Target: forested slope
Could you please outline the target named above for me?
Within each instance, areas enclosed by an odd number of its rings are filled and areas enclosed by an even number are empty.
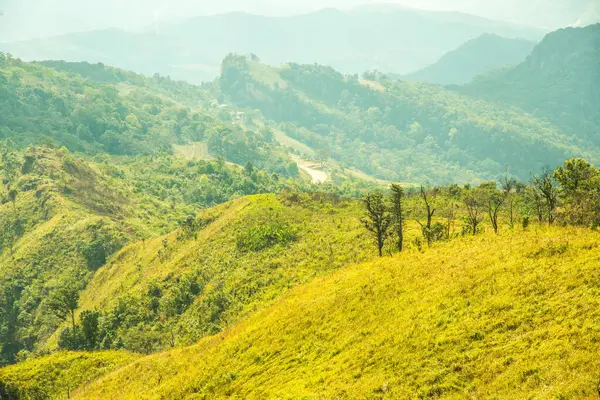
[[[458,91],[487,100],[516,106],[550,122],[572,136],[583,139],[592,146],[597,147],[600,142],[599,136],[600,128],[600,23],[582,28],[566,28],[548,34],[525,61],[516,67],[498,71],[482,78],[468,86],[456,88]]]
[[[49,62],[45,65],[25,62],[0,53],[0,139],[10,139],[22,148],[32,144],[50,144],[67,147],[71,151],[91,155],[106,153],[125,156],[173,154],[173,145],[186,145],[197,142],[204,142],[214,157],[223,157],[229,161],[243,165],[250,161],[257,167],[284,175],[297,176],[299,170],[274,140],[271,132],[263,126],[250,126],[242,121],[234,121],[237,111],[220,107],[217,98],[204,89],[158,76],[150,78],[105,66],[79,63]]]
[[[353,167],[382,178],[407,182],[428,182],[439,183],[460,182],[496,178],[505,172],[507,165],[515,176],[525,179],[534,171],[545,165],[556,165],[566,158],[577,155],[596,160],[597,148],[581,146],[582,142],[550,124],[512,107],[499,106],[458,94],[438,86],[416,83],[407,83],[388,79],[379,73],[368,73],[362,81],[356,76],[344,75],[326,66],[289,64],[276,69],[242,56],[231,55],[223,61],[223,72],[219,82],[220,89],[236,105],[252,109],[259,108],[265,117],[280,123],[280,128],[290,136],[309,145],[346,166]]]

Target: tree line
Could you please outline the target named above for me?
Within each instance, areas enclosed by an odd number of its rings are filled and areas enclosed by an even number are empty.
[[[484,182],[476,186],[469,185],[459,186],[455,184],[441,187],[430,187],[423,185],[418,188],[404,188],[397,184],[392,184],[387,194],[379,192],[368,193],[363,200],[365,216],[362,220],[365,227],[374,238],[379,255],[383,256],[385,243],[391,242],[395,251],[402,251],[405,246],[405,226],[407,221],[413,220],[419,225],[421,236],[414,239],[413,244],[420,248],[424,242],[430,247],[432,243],[463,235],[476,235],[482,232],[484,223],[488,222],[495,234],[499,234],[502,225],[513,231],[518,223],[525,230],[533,219],[540,223],[583,226],[595,229],[600,225],[600,170],[583,159],[570,159],[556,169],[544,168],[540,173],[533,175],[528,183],[521,182],[507,173],[501,180]]]

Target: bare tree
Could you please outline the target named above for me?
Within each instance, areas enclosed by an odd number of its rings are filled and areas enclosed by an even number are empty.
[[[514,210],[515,200],[514,193],[518,188],[518,184],[517,180],[509,175],[508,170],[504,177],[500,182],[501,188],[503,192],[508,205],[509,225],[511,229],[514,228]]]
[[[368,194],[364,199],[365,210],[366,214],[362,221],[367,230],[374,234],[377,244],[379,256],[383,256],[383,246],[388,233],[388,230],[392,222],[391,217],[388,211],[382,194],[378,193],[374,193],[372,194]]]
[[[392,224],[395,231],[397,240],[396,244],[398,251],[402,252],[403,248],[403,244],[404,212],[403,208],[404,196],[404,190],[400,185],[396,184],[391,184],[390,188],[391,194],[390,198],[391,202],[390,212],[392,220]]]
[[[459,206],[454,198],[449,198],[445,203],[443,207],[440,211],[441,215],[446,221],[446,238],[452,238],[454,231],[454,227],[458,209],[459,211]]]

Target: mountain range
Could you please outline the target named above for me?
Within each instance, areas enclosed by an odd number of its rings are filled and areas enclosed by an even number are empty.
[[[505,23],[459,13],[429,12],[402,8],[393,12],[326,9],[306,14],[286,17],[270,17],[237,12],[217,15],[196,17],[177,23],[161,25],[150,31],[137,33],[114,29],[76,33],[43,39],[0,44],[0,50],[27,60],[58,60],[99,62],[150,75],[158,73],[194,83],[215,79],[219,72],[219,63],[227,53],[256,54],[267,63],[277,65],[288,62],[325,64],[347,73],[361,73],[370,68],[402,74],[422,68],[434,62],[445,53],[485,33],[497,34],[505,37],[538,40],[544,34],[542,30]]]

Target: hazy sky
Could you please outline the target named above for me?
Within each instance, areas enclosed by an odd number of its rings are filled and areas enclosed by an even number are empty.
[[[314,10],[326,7],[349,8],[374,2],[367,0],[168,0],[0,0],[0,41],[6,41],[59,34],[69,32],[111,27],[130,29],[139,29],[149,26],[154,21],[165,22],[190,16],[235,11],[241,11],[273,15],[290,14]],[[454,10],[517,23],[543,27],[551,29],[574,24],[579,20],[583,25],[600,20],[600,0],[388,0],[391,2],[417,8],[440,10]]]

